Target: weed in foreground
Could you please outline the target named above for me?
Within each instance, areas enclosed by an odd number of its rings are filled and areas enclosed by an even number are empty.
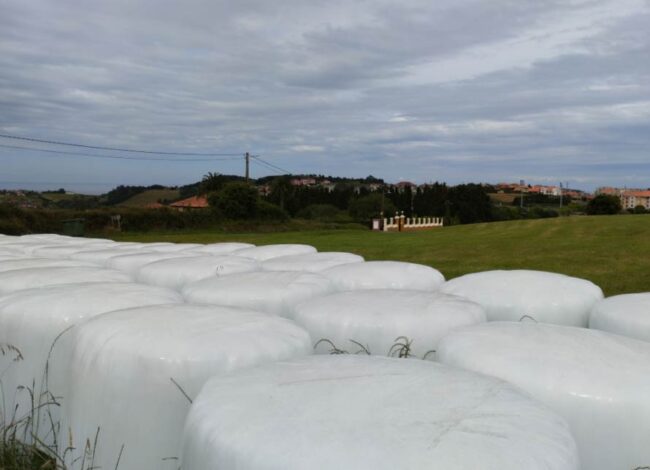
[[[413,339],[411,340],[405,336],[400,336],[394,339],[394,343],[389,349],[386,355],[389,357],[406,358],[417,358],[412,352]],[[321,344],[328,344],[330,347],[329,353],[332,355],[349,354],[361,354],[372,355],[368,345],[364,345],[357,341],[350,339],[348,341],[359,348],[354,352],[339,348],[330,340],[326,338],[322,338],[314,344],[314,350]],[[427,359],[429,355],[436,353],[435,348],[426,352],[421,359]]]

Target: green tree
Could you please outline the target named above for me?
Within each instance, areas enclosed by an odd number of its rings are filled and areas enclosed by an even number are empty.
[[[202,180],[199,185],[199,190],[200,194],[209,194],[209,193],[221,190],[227,180],[222,174],[214,172],[209,172],[203,176]]]
[[[271,183],[270,194],[269,200],[277,205],[284,210],[288,210],[293,201],[295,189],[291,184],[291,177],[284,175],[274,178]]]
[[[390,217],[395,213],[396,208],[392,201],[378,193],[371,193],[371,194],[364,196],[352,201],[349,206],[349,214],[356,220],[362,222],[368,222],[375,217],[379,217],[382,209],[385,217]]]
[[[210,206],[223,216],[229,219],[240,219],[255,218],[259,197],[257,189],[253,186],[249,184],[240,182],[231,182],[223,185],[220,191],[210,193],[208,199]]]
[[[599,194],[587,204],[586,211],[587,215],[607,215],[618,214],[622,208],[619,197],[613,195]]]
[[[453,222],[457,221],[462,224],[483,222],[492,220],[492,205],[489,197],[485,190],[481,185],[475,184],[462,184],[449,189],[448,193],[449,209],[449,213]]]

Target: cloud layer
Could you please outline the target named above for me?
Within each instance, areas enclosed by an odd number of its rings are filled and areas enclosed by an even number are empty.
[[[0,133],[102,145],[191,152],[251,152],[294,172],[363,176],[370,174],[392,180],[493,181],[526,179],[535,182],[569,181],[571,185],[589,189],[602,184],[650,186],[650,7],[648,0],[440,1],[420,0],[300,1],[124,0],[107,2],[76,0],[0,0]],[[195,180],[208,171],[243,172],[243,162],[147,162],[87,159],[0,148],[1,187],[59,187],[96,192],[120,183],[154,183],[181,184]],[[267,167],[253,166],[254,177],[269,173]]]

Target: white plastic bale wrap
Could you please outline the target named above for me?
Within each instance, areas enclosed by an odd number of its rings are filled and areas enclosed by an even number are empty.
[[[301,244],[275,244],[273,245],[258,246],[251,248],[243,249],[232,252],[237,256],[241,256],[251,258],[259,261],[263,261],[274,258],[283,256],[303,254],[316,253],[317,250],[312,246]]]
[[[510,322],[497,322],[456,330],[444,338],[439,345],[437,359],[446,364],[498,377],[520,387],[553,409],[567,419],[578,444],[583,468],[591,470],[628,470],[650,464],[650,447],[647,440],[650,432],[650,343],[590,329],[552,325]]]
[[[105,266],[108,268],[115,269],[133,274],[134,275],[139,269],[147,264],[158,261],[167,259],[188,257],[188,253],[177,252],[161,253],[163,252],[148,251],[144,252],[140,251],[135,253],[129,253],[111,257],[106,260]]]
[[[138,270],[135,277],[137,281],[148,284],[162,286],[175,289],[180,289],[190,283],[209,277],[256,271],[260,269],[259,263],[249,258],[230,256],[213,256],[205,254],[198,256],[167,259],[147,264]]]
[[[119,246],[107,249],[91,250],[86,250],[75,253],[70,256],[70,259],[89,262],[96,265],[104,266],[110,258],[128,254],[136,254],[142,251],[141,248],[129,246]]]
[[[526,270],[502,271],[498,270],[469,274],[448,281],[440,287],[441,292],[462,296],[481,304],[486,310],[488,321],[519,321],[527,317],[539,322],[585,327],[587,326],[589,314],[594,305],[603,298],[602,290],[590,281],[555,273]]]
[[[16,257],[25,256],[18,250],[17,250],[9,248],[3,248],[1,244],[0,247],[0,256],[7,257]]]
[[[319,343],[315,351],[328,354],[334,348],[349,352],[363,352],[361,345],[373,355],[399,355],[407,352],[404,346],[408,343],[409,353],[415,357],[431,359],[440,339],[452,329],[486,321],[484,310],[480,305],[462,298],[444,294],[415,291],[383,289],[343,292],[310,300],[297,306],[293,317],[295,321],[307,329],[315,342]]]
[[[368,261],[370,262],[346,264],[330,268],[321,272],[321,274],[331,279],[336,289],[340,291],[347,291],[369,289],[406,289],[410,290],[437,291],[445,281],[444,276],[437,270],[431,267],[419,264],[393,261]]]
[[[191,250],[203,247],[204,245],[196,243],[169,243],[162,242],[158,243],[154,243],[146,244],[145,249],[158,252],[165,253],[169,253],[180,252],[184,251]]]
[[[606,331],[650,342],[650,292],[645,293],[627,294],[610,297],[603,300],[595,305],[590,315],[589,328]]]
[[[13,363],[14,354],[0,355],[0,370],[3,370],[1,393],[5,409],[16,410],[16,417],[27,416],[32,408],[27,390],[18,391],[21,386],[32,388],[36,394],[36,402],[44,403],[50,400],[45,392],[54,392],[43,382],[49,352],[59,334],[65,333],[66,329],[82,320],[108,311],[157,304],[182,303],[183,299],[178,293],[167,289],[131,283],[80,283],[23,290],[0,298],[0,344],[10,344],[18,349],[23,358]],[[41,409],[40,414],[44,419],[48,412],[56,412],[56,408],[52,406],[49,410]],[[44,434],[50,434],[51,427],[45,423],[41,427]]]
[[[255,247],[255,245],[247,243],[235,242],[223,242],[217,243],[209,244],[199,247],[193,249],[192,251],[202,253],[206,253],[214,255],[224,255],[231,254],[236,251]]]
[[[50,258],[58,259],[67,258],[76,253],[91,249],[109,248],[115,243],[110,243],[94,243],[90,245],[86,244],[76,244],[56,245],[43,247],[33,250],[34,251],[30,254],[35,257]]]
[[[319,272],[340,265],[346,265],[352,263],[360,263],[364,261],[363,257],[351,253],[335,252],[322,252],[314,253],[279,257],[267,260],[262,263],[262,269],[269,271],[288,271]]]
[[[9,243],[2,245],[4,249],[9,249],[17,251],[25,256],[30,256],[34,250],[42,248],[51,245],[51,244],[35,242],[29,242],[21,241],[23,242]]]
[[[497,380],[430,362],[362,356],[314,356],[273,364],[210,380],[195,400],[186,423],[181,465],[184,470],[208,470],[227,469],[250,470],[273,469],[292,470],[315,469],[392,470],[398,469],[421,470],[577,470],[579,466],[574,442],[564,420],[514,388]]]
[[[31,268],[0,272],[0,294],[6,294],[17,291],[37,287],[42,287],[56,285],[70,284],[84,282],[128,282],[132,280],[128,274],[119,271],[90,267],[46,267],[42,268]]]
[[[18,257],[13,257],[13,259],[7,259],[0,263],[0,272],[12,271],[20,269],[56,267],[89,267],[93,266],[92,264],[87,262],[63,259],[57,260],[58,259],[38,258],[29,258],[24,256]]]
[[[311,343],[308,333],[291,321],[279,317],[256,312],[217,306],[171,305],[119,311],[96,317],[72,330],[62,346],[60,364],[69,364],[64,375],[65,388],[62,409],[62,430],[69,429],[76,443],[83,443],[87,437],[92,441],[99,427],[101,431],[94,462],[98,467],[112,469],[124,444],[119,470],[177,470],[179,461],[168,458],[179,457],[183,425],[190,405],[187,396],[194,399],[208,378],[248,367],[310,354]]]
[[[187,285],[182,291],[184,296],[189,302],[232,306],[253,309],[287,317],[291,317],[295,306],[300,303],[312,298],[328,294],[334,292],[331,283],[327,278],[314,273],[288,272],[250,272],[252,273],[234,274],[222,277],[209,278]]]

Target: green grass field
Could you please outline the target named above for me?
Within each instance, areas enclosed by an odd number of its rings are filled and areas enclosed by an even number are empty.
[[[344,230],[230,234],[224,233],[191,232],[131,234],[121,234],[117,239],[135,241],[163,241],[208,243],[222,241],[242,241],[256,244],[287,243],[305,243],[313,245],[320,251],[348,251],[362,255],[368,260],[402,260],[430,265],[440,270],[448,279],[472,272],[494,269],[533,269],[557,272],[588,279],[601,286],[607,295],[629,292],[650,291],[650,215],[626,215],[628,216],[572,217],[491,223],[447,227],[424,232],[408,233],[380,233],[361,230]]]
[[[180,196],[180,191],[176,189],[151,189],[138,194],[119,204],[120,206],[129,207],[144,207],[150,204],[158,202],[160,200],[177,200]]]

